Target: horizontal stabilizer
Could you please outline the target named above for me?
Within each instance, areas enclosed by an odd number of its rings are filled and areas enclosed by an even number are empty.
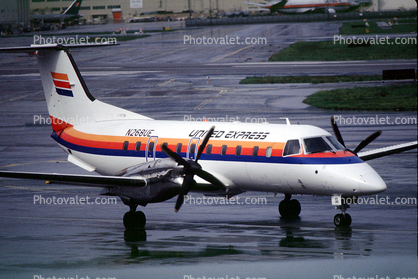
[[[98,176],[84,175],[61,174],[49,173],[18,172],[0,171],[0,177],[42,180],[59,183],[66,184],[78,185],[92,187],[104,187],[125,186],[129,186],[142,187],[147,185],[147,181],[143,179],[128,177],[108,176],[104,176],[96,175]]]
[[[392,146],[376,149],[357,153],[358,157],[365,161],[382,157],[402,152],[409,150],[416,149],[418,145],[417,146],[417,141],[413,141],[415,142],[411,142]]]

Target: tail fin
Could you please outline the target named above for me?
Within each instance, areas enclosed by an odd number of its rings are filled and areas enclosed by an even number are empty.
[[[54,131],[59,131],[68,126],[73,126],[77,124],[82,124],[103,121],[131,119],[150,119],[150,118],[98,101],[91,95],[68,48],[60,45],[33,45],[30,47],[21,47],[0,49],[1,52],[32,52],[37,51],[37,57],[43,86],[48,109],[51,119],[52,127]],[[79,45],[73,47],[91,46],[95,45]]]
[[[77,15],[79,11],[82,1],[83,0],[76,0],[61,14]]]

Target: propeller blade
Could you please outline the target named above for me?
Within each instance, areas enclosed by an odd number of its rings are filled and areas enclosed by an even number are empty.
[[[187,174],[184,178],[179,195],[178,196],[175,207],[175,212],[178,212],[182,205],[184,201],[184,196],[190,191],[193,186],[194,181],[193,178],[194,175],[192,174]]]
[[[195,161],[197,162],[201,155],[209,140],[212,135],[215,128],[215,126],[212,126],[206,135],[202,143],[199,148]]]
[[[338,127],[333,116],[331,118],[331,123],[333,131],[338,141],[345,147],[346,147],[343,139],[340,132]]]
[[[166,146],[165,145],[161,145],[161,148],[163,152],[175,161],[180,165],[184,166],[185,167],[189,167],[190,164],[186,161],[179,155],[171,150]]]
[[[381,130],[375,132],[369,136],[358,145],[353,152],[356,154],[365,147],[379,136],[383,133],[382,132]]]
[[[218,186],[220,189],[225,190],[227,190],[226,189],[225,185],[214,176],[208,172],[205,171],[201,169],[195,172],[196,175],[209,182],[214,185]]]

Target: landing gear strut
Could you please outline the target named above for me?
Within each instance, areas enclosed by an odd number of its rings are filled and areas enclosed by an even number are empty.
[[[280,202],[279,205],[278,209],[281,216],[286,219],[292,219],[298,217],[301,211],[301,206],[298,200],[292,199],[291,198],[291,194],[285,194],[285,199]]]
[[[334,223],[336,227],[349,227],[351,224],[352,220],[350,215],[344,212],[350,207],[348,204],[343,203],[343,204],[336,207],[336,208],[341,210],[343,212],[339,214],[336,214],[334,217]]]
[[[137,205],[138,204],[130,204],[130,211],[126,212],[123,218],[123,223],[126,229],[135,229],[142,228],[144,227],[146,223],[146,219],[145,214],[141,211],[136,211]]]

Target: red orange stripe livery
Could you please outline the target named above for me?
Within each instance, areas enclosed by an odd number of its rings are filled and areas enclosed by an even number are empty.
[[[62,95],[60,96],[74,97],[73,93],[71,89],[71,84],[70,86],[68,75],[66,74],[51,72],[51,77],[52,75],[53,80],[56,90],[57,94]]]

